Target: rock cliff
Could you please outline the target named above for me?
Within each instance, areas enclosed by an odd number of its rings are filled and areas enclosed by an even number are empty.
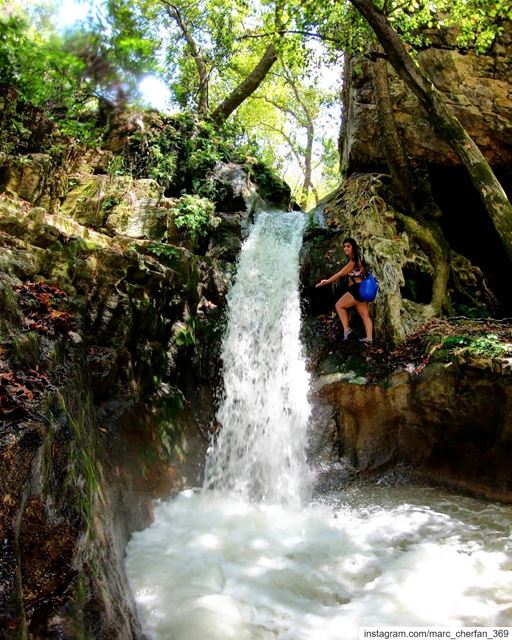
[[[432,44],[418,54],[418,62],[427,71],[435,86],[443,93],[451,110],[462,123],[492,166],[508,177],[508,184],[512,179],[512,132],[510,124],[512,119],[512,65],[511,61],[512,43],[512,30],[508,29],[487,53],[479,54],[471,50],[456,48],[452,32],[427,34]],[[385,158],[379,140],[376,93],[372,68],[374,63],[351,58],[346,65],[344,90],[345,116],[340,140],[343,167],[350,173],[378,166],[385,167]],[[391,67],[387,65],[390,92],[395,119],[409,157],[425,164],[458,165],[460,161],[446,144],[438,139],[416,98],[398,77]]]
[[[410,168],[417,206],[424,209],[425,216],[436,219],[439,230],[450,249],[464,256],[482,270],[501,305],[501,313],[506,316],[510,311],[510,298],[502,273],[511,266],[478,194],[456,155],[435,133],[428,117],[416,98],[398,77],[389,64],[384,64],[381,81],[387,84],[390,111]],[[450,110],[460,121],[490,164],[510,198],[512,193],[512,29],[509,23],[488,52],[479,54],[472,50],[456,48],[454,31],[427,33],[431,43],[418,53],[418,61],[443,95]],[[355,173],[376,172],[386,174],[392,173],[386,160],[382,115],[382,97],[377,86],[377,67],[375,62],[358,57],[346,61],[343,96],[344,114],[340,137],[340,151],[342,159],[342,171],[349,176]],[[411,213],[409,206],[404,207],[394,188],[395,195],[383,196],[394,207],[406,214]]]
[[[389,357],[390,370],[386,373],[372,369],[376,364],[382,366],[382,353],[366,353],[366,362],[358,361],[357,352],[349,345],[341,355],[321,358],[316,388],[319,397],[331,407],[332,421],[327,423],[324,437],[338,453],[349,460],[356,475],[383,474],[397,467],[408,480],[439,484],[454,490],[511,503],[512,499],[512,474],[508,462],[512,440],[511,404],[512,400],[512,332],[510,323],[484,322],[483,326],[478,323],[460,320],[448,323],[437,321],[430,324]],[[356,365],[359,375],[350,368]]]
[[[197,484],[212,411],[221,312],[232,269],[231,264],[195,255],[183,247],[117,236],[113,238],[18,199],[4,196],[0,201],[0,242],[2,251],[0,393],[3,424],[1,455],[3,504],[1,523],[4,560],[1,575],[3,637],[141,637],[123,570],[124,545],[132,529],[149,523],[151,498],[179,488],[185,480]]]
[[[412,197],[409,201],[396,186],[384,149],[377,63],[369,59],[353,58],[345,64],[344,115],[340,141],[344,179],[339,188],[324,200],[314,214],[305,237],[301,274],[308,317],[304,329],[311,365],[317,374],[316,393],[324,426],[322,456],[332,462],[348,458],[357,476],[383,473],[399,467],[409,478],[440,483],[454,489],[512,502],[512,478],[506,462],[512,442],[509,412],[511,385],[510,364],[512,336],[509,322],[488,319],[508,315],[512,302],[506,278],[510,265],[476,192],[452,151],[436,136],[423,109],[388,64],[384,68],[392,116],[414,180]],[[486,55],[456,48],[452,33],[435,34],[430,45],[417,58],[494,169],[506,190],[512,194],[512,65],[512,33],[508,28]],[[349,235],[360,243],[368,266],[376,273],[381,288],[375,302],[370,304],[375,330],[376,346],[367,349],[352,341],[343,345],[339,322],[333,311],[335,301],[343,294],[343,287],[314,289],[315,282],[338,271],[345,260],[341,242]],[[452,319],[437,331],[454,341],[450,349],[439,348],[430,331],[442,317]],[[350,321],[358,336],[364,335],[356,313]],[[331,452],[326,454],[325,442],[331,442]]]

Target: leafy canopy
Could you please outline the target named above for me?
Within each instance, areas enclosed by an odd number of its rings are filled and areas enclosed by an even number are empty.
[[[359,12],[346,0],[104,0],[87,4],[90,9],[86,19],[64,31],[57,29],[58,0],[37,0],[28,4],[18,0],[0,0],[0,85],[14,87],[23,99],[44,108],[59,124],[61,130],[70,135],[94,139],[103,123],[102,111],[106,105],[120,105],[139,100],[139,80],[149,72],[165,79],[179,108],[196,112],[201,88],[200,66],[206,78],[209,105],[214,108],[245,78],[271,42],[280,58],[256,92],[239,107],[232,121],[235,139],[256,151],[256,145],[267,161],[284,172],[292,164],[299,175],[308,152],[307,129],[313,122],[315,133],[312,161],[319,168],[314,182],[331,182],[337,169],[335,138],[338,126],[327,119],[337,98],[336,80],[328,89],[320,81],[327,65],[340,71],[332,78],[341,77],[341,53],[364,53],[375,44],[373,34]],[[414,50],[427,46],[430,38],[455,37],[459,46],[485,51],[502,31],[504,21],[512,19],[512,4],[507,0],[374,0],[404,41]],[[177,171],[175,149],[169,141],[157,139],[149,152],[148,173],[163,182],[168,174]],[[222,157],[212,135],[188,152],[187,168],[195,165],[198,172]],[[207,185],[190,185],[207,195]],[[326,44],[322,49],[311,45],[320,40]]]

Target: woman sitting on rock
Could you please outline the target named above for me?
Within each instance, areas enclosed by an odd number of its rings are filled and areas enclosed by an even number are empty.
[[[316,288],[333,283],[345,276],[348,278],[348,289],[337,302],[335,306],[344,330],[344,340],[347,340],[353,330],[349,326],[349,318],[347,309],[354,306],[362,319],[366,333],[366,337],[360,339],[361,343],[372,344],[372,340],[373,324],[369,314],[368,302],[364,301],[360,296],[359,291],[359,284],[363,280],[365,273],[364,266],[360,255],[358,246],[355,240],[351,238],[346,238],[343,242],[343,248],[348,260],[347,264],[338,272],[327,279],[322,280],[316,284]]]

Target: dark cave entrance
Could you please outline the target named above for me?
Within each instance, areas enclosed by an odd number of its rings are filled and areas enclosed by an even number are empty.
[[[9,174],[7,166],[3,166],[1,167],[0,168],[0,193],[1,193],[5,192],[5,188],[8,182]]]
[[[428,169],[433,196],[443,213],[440,223],[446,238],[454,250],[467,257],[474,264],[480,267],[499,303],[497,316],[506,316],[512,314],[512,300],[509,277],[511,266],[506,253],[481,201],[480,197],[473,185],[464,167],[449,167],[438,165],[430,165]],[[511,175],[495,173],[510,197],[512,189]]]
[[[432,298],[433,282],[431,277],[420,269],[416,264],[407,265],[403,268],[404,286],[400,288],[402,297],[417,303],[429,304]]]

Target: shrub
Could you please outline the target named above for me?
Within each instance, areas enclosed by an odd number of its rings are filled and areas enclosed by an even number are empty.
[[[189,194],[185,194],[177,200],[174,210],[174,221],[177,228],[184,231],[194,243],[200,236],[205,236],[210,231],[216,228],[220,222],[220,218],[215,216],[215,206],[209,199]]]

